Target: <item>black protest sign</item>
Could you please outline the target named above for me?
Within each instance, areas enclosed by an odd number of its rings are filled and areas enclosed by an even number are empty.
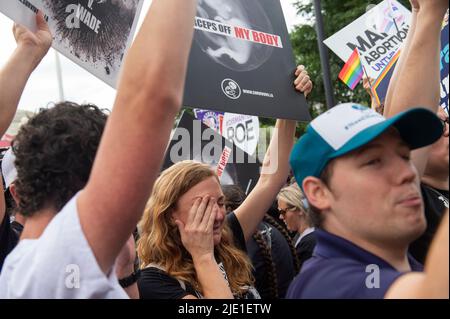
[[[268,117],[310,121],[310,116],[304,96],[295,90],[293,85],[295,68],[294,56],[280,2],[276,0],[199,0],[197,16],[195,20],[195,34],[190,57],[183,106],[216,110],[219,111]]]
[[[240,149],[200,121],[195,119],[192,115],[184,112],[169,144],[163,166],[163,170],[168,168],[178,162],[186,160],[193,160],[210,165],[218,174],[222,185],[238,185],[248,194],[255,186],[259,178],[261,165],[256,158],[251,156],[244,151]]]

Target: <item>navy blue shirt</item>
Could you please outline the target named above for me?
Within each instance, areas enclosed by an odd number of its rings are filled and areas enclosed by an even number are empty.
[[[294,280],[290,287],[287,295],[287,299],[383,299],[387,291],[394,281],[404,273],[398,271],[384,260],[361,248],[349,241],[322,230],[315,230],[317,242],[312,258],[305,262],[300,273]],[[423,271],[423,266],[410,256],[409,261],[412,271]]]

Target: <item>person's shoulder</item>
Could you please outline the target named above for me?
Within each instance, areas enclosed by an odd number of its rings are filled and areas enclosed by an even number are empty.
[[[270,230],[270,234],[272,250],[272,254],[275,258],[276,260],[278,256],[286,262],[289,260],[291,265],[293,262],[293,258],[291,249],[288,241],[289,239],[284,236],[279,229],[278,229],[274,226],[270,224],[267,224]]]
[[[312,232],[304,236],[300,242],[300,244],[305,243],[314,243],[315,245],[316,241],[316,236],[315,232]]]
[[[40,253],[47,257],[52,257],[52,259],[64,257],[72,257],[76,259],[83,253],[85,254],[89,252],[92,254],[88,243],[84,235],[79,219],[77,207],[77,196],[74,196],[56,215],[47,226],[42,234],[36,242],[36,249],[40,250]]]
[[[226,220],[229,227],[233,235],[234,243],[238,248],[245,252],[247,252],[247,247],[242,227],[235,213],[231,212],[226,216]]]
[[[307,250],[312,252],[317,242],[315,233],[313,232],[303,237],[297,246],[297,249],[301,251]]]
[[[273,225],[269,223],[265,222],[262,222],[271,230],[272,234],[272,237],[274,241],[278,241],[287,242],[285,237],[284,236],[280,231],[278,228]]]
[[[156,279],[160,279],[164,280],[165,279],[172,280],[176,280],[166,272],[162,269],[150,266],[145,268],[141,270],[140,276],[139,280]]]
[[[186,285],[176,279],[163,270],[155,267],[148,267],[141,270],[141,274],[138,280],[138,287],[141,300],[142,299],[181,299],[188,295],[195,295],[195,291],[188,285]]]
[[[82,230],[79,221],[76,205],[76,196],[52,219],[38,239],[28,240],[22,240],[9,257],[6,264],[8,270],[5,279],[12,290],[8,293],[17,296],[35,298],[89,298],[93,296],[107,296],[121,298],[125,296],[119,286],[114,271],[108,277],[101,270]],[[72,285],[81,287],[81,289],[71,289]]]
[[[39,238],[31,240],[22,240],[19,244],[14,253],[21,256],[20,259],[31,265],[36,266],[48,263],[47,269],[53,265],[58,265],[62,260],[67,261],[67,258],[71,256],[77,257],[81,253],[85,253],[88,248],[88,244],[83,235],[79,222],[76,207],[76,198],[73,198],[49,223]],[[34,248],[31,250],[27,248],[32,247]]]
[[[34,267],[33,261],[36,257],[38,253],[36,249],[37,240],[22,240],[10,253],[5,260],[0,277],[0,298],[5,298],[18,297],[32,294],[36,292],[36,285],[32,285],[37,281],[33,278],[35,277],[39,278],[46,274],[41,272],[36,276],[32,275]]]
[[[14,270],[19,266],[27,263],[26,260],[34,258],[34,255],[36,255],[36,250],[37,240],[21,240],[18,244],[10,253],[5,260],[4,268],[3,269],[2,274],[5,272]]]
[[[288,298],[293,299],[356,299],[360,298],[369,299],[382,299],[390,286],[401,274],[397,271],[378,267],[375,265],[365,265],[349,259],[341,258],[323,258],[315,256],[305,262],[300,273],[294,280],[288,292]]]
[[[446,210],[449,204],[449,190],[437,189],[428,185],[421,183],[421,190],[425,207],[425,211],[427,218],[436,216],[440,219]],[[429,216],[432,214],[433,216]]]
[[[226,220],[230,228],[234,228],[238,226],[240,227],[240,224],[238,219],[235,213],[233,212],[231,212],[226,215]]]

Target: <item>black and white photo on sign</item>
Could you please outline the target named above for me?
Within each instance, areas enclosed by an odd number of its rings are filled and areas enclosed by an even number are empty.
[[[53,47],[64,55],[102,80],[112,87],[116,87],[119,73],[126,50],[131,44],[142,6],[144,0],[82,0],[78,1],[68,0],[29,0],[31,4],[44,12],[48,17],[49,26],[54,37]]]
[[[190,58],[183,105],[187,107],[207,109],[223,112],[306,121],[311,120],[307,104],[303,95],[295,91],[292,84],[296,67],[288,32],[281,5],[280,0],[199,0],[194,24],[195,32]]]
[[[207,55],[216,62],[231,70],[238,71],[250,71],[258,68],[267,61],[274,52],[272,45],[282,46],[280,36],[273,35],[274,31],[270,20],[259,2],[249,1],[198,0],[198,13],[195,23],[195,28],[205,32],[197,33],[196,42]],[[267,44],[270,42],[271,45],[257,45],[260,44]],[[260,32],[255,29],[261,30],[265,30],[265,32]]]

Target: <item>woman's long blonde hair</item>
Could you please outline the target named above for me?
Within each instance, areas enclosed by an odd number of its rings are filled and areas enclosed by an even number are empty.
[[[175,208],[180,197],[197,184],[211,177],[215,177],[219,183],[217,176],[208,165],[203,164],[192,161],[184,161],[174,165],[162,173],[154,185],[151,197],[147,205],[142,219],[139,224],[141,235],[136,249],[141,262],[141,269],[154,263],[165,270],[169,275],[190,285],[203,294],[203,290],[197,278],[191,255],[183,246],[178,228],[172,219],[172,213]],[[215,255],[218,261],[223,263],[232,293],[236,296],[241,296],[247,291],[242,288],[253,284],[252,267],[248,256],[234,245],[233,236],[229,228],[225,223],[220,244],[215,247]]]

